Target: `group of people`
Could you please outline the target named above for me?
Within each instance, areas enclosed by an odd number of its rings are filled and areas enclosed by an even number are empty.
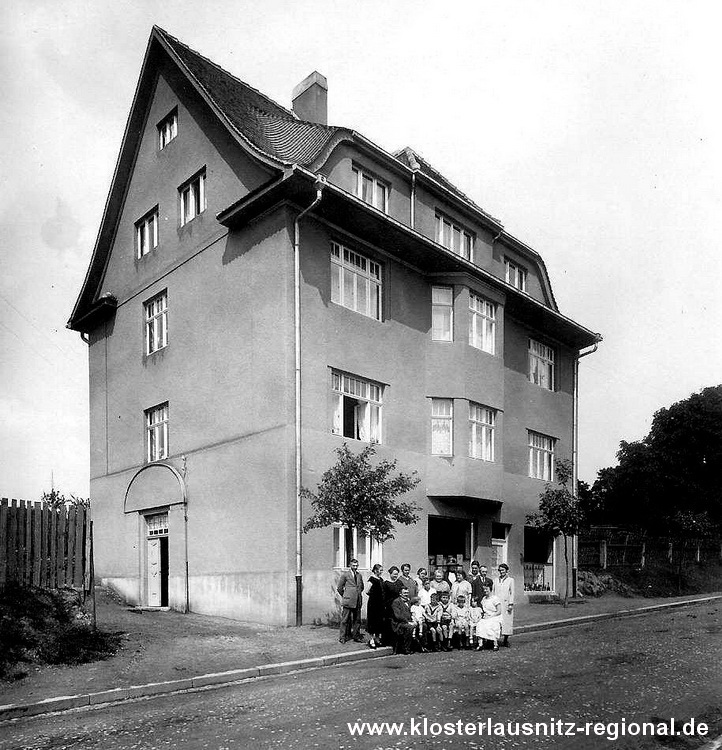
[[[477,561],[472,561],[469,574],[460,566],[453,564],[444,569],[437,566],[431,579],[426,568],[419,568],[416,577],[411,578],[411,567],[409,563],[388,568],[388,578],[383,577],[383,567],[378,564],[373,566],[366,585],[358,569],[358,560],[350,560],[350,569],[342,574],[337,587],[342,603],[340,643],[348,641],[366,642],[360,631],[363,594],[368,594],[367,617],[368,646],[373,649],[381,645],[391,645],[396,653],[405,653],[460,649],[498,649],[509,644],[509,637],[513,631],[514,581],[509,575],[509,566],[505,563],[498,565],[498,577],[494,582],[488,575],[488,569]]]

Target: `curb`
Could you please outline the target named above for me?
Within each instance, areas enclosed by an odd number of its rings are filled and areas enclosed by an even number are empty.
[[[195,677],[106,690],[92,693],[55,697],[32,703],[20,704],[11,704],[0,706],[0,721],[37,716],[43,714],[70,710],[71,709],[177,692],[195,688],[225,685],[265,676],[286,674],[296,671],[324,667],[392,655],[392,647],[382,647],[374,650],[367,649],[298,660],[263,665],[256,667],[239,669],[201,675]]]
[[[583,615],[575,617],[535,624],[521,625],[514,628],[515,634],[531,633],[565,627],[582,625],[594,622],[640,616],[653,612],[712,602],[722,600],[722,594],[717,594],[700,598],[658,604],[632,609],[619,610],[615,612],[600,613],[589,615]]]
[[[58,697],[27,704],[12,704],[0,706],[0,721],[29,717],[76,708],[207,687],[225,685],[265,676],[287,674],[296,671],[323,667],[388,656],[392,654],[392,647],[384,647],[374,650],[366,649],[311,658],[263,665],[256,667],[239,669],[201,675],[195,677],[106,690],[92,693]],[[515,628],[515,634],[532,633],[566,627],[583,625],[595,622],[641,616],[653,612],[713,602],[722,600],[722,594],[700,598],[659,604],[633,609],[568,618],[561,620],[519,626]]]

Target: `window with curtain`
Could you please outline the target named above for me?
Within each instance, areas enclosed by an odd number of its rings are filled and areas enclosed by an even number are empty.
[[[555,353],[554,349],[533,339],[529,339],[529,348],[528,352],[529,364],[529,381],[543,388],[550,390],[554,390],[555,386],[555,380],[554,376],[555,366]]]
[[[496,421],[496,410],[474,403],[469,403],[469,426],[470,430],[469,445],[469,457],[490,461],[494,461],[494,433]]]
[[[555,438],[536,432],[528,431],[529,443],[529,476],[533,478],[540,479],[546,481],[552,481],[554,474],[554,458]]]
[[[453,451],[453,399],[431,398],[431,405],[432,416],[431,421],[432,445],[432,454],[439,455],[452,455]]]
[[[337,243],[331,243],[331,301],[359,313],[377,320],[381,320],[382,291],[381,265]]]
[[[469,314],[469,343],[476,348],[491,354],[495,354],[496,320],[496,305],[470,291]]]
[[[332,388],[334,396],[333,433],[368,443],[381,443],[382,411],[382,385],[337,371],[332,371]]]
[[[444,286],[432,286],[432,340],[437,341],[453,341],[453,288]]]

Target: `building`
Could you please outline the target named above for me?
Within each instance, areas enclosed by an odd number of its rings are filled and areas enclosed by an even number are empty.
[[[355,554],[366,568],[375,560],[420,565],[454,556],[468,564],[473,557],[492,565],[507,559],[516,578],[534,589],[553,590],[564,570],[554,564],[554,545],[523,527],[559,457],[574,453],[576,368],[579,354],[600,337],[558,312],[542,257],[510,234],[409,147],[391,155],[353,130],[326,125],[327,80],[315,72],[294,90],[292,111],[279,105],[154,26],[149,41],[94,252],[68,327],[82,333],[89,345],[91,477],[97,574],[133,602],[274,623],[308,622],[332,613],[334,571]],[[329,528],[302,535],[299,529],[310,511],[299,501],[298,486],[314,487],[344,440],[355,450],[375,442],[379,457],[396,458],[402,471],[417,471],[422,479],[412,498],[422,507],[421,521],[381,547],[361,530]]]

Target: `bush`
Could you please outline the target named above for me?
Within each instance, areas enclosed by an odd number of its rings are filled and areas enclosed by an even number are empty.
[[[23,663],[50,664],[77,664],[106,658],[115,653],[120,644],[120,634],[94,630],[89,622],[89,618],[82,608],[79,595],[71,589],[52,591],[9,584],[0,593],[0,677],[5,679],[17,676],[17,667]]]

